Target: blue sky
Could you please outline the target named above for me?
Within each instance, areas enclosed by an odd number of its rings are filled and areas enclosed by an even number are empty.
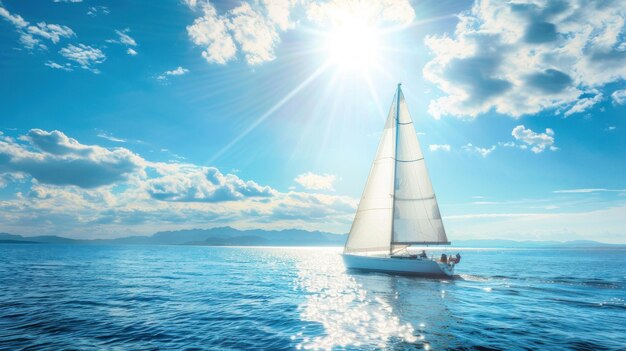
[[[626,242],[626,142],[624,138],[626,111],[626,4],[622,2],[519,2],[514,5],[499,2],[378,0],[366,1],[171,1],[158,3],[139,1],[5,1],[0,1],[0,96],[0,230],[23,235],[52,234],[86,238],[149,234],[158,230],[230,225],[241,228],[298,228],[346,233],[349,229],[397,83],[401,81],[418,132],[450,239],[499,238],[538,240],[590,239],[608,242]]]

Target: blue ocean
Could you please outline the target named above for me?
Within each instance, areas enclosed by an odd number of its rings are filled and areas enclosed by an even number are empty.
[[[612,249],[565,250],[545,249],[470,249],[461,251],[463,257],[454,279],[430,279],[345,271],[338,248],[238,248],[182,246],[119,246],[32,244],[1,244],[0,251],[0,350],[290,350],[339,349],[358,350],[379,349],[404,350],[625,350],[626,346],[626,250]]]

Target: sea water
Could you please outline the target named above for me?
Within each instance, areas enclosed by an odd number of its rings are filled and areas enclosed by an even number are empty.
[[[626,251],[617,249],[560,250],[536,249],[521,250],[489,249],[463,250],[455,279],[428,279],[373,273],[366,274],[345,271],[338,248],[242,248],[179,246],[98,246],[94,245],[2,244],[0,250],[0,349],[5,350],[179,350],[280,349],[509,350],[626,350]]]

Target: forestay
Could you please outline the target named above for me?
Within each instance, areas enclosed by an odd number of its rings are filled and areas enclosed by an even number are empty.
[[[356,213],[344,251],[348,253],[371,252],[393,252],[408,245],[419,244],[449,244],[443,225],[437,202],[428,173],[422,152],[408,108],[399,85],[385,125],[381,140],[362,196]]]

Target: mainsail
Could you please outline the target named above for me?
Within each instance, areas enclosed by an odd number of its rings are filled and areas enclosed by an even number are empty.
[[[399,85],[386,122],[378,149],[345,246],[344,253],[376,252],[385,251],[391,253],[410,245],[449,244],[443,225],[437,202],[428,173],[421,148],[401,89]]]

